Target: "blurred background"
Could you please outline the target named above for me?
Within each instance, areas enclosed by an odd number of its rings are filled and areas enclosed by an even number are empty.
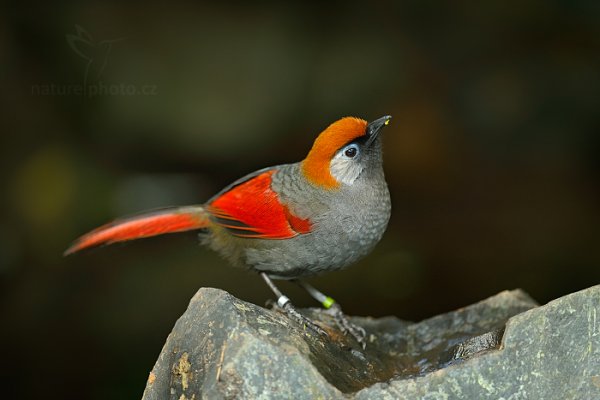
[[[390,113],[394,118],[384,137],[386,174],[393,200],[393,215],[385,237],[372,255],[348,270],[315,278],[311,282],[338,300],[349,314],[421,319],[473,303],[506,289],[523,288],[541,303],[598,283],[600,279],[600,59],[600,5],[594,1],[452,2],[452,6],[431,0],[374,3],[270,2],[215,4],[90,2],[6,2],[0,9],[1,148],[0,291],[2,398],[121,399],[140,398],[147,377],[172,326],[199,287],[217,287],[262,306],[273,295],[257,276],[231,267],[215,254],[197,245],[195,233],[176,235],[98,249],[63,259],[62,253],[75,237],[116,217],[155,207],[201,203],[232,180],[261,167],[303,159],[317,134],[333,121],[348,114],[371,120]],[[281,284],[299,306],[316,306],[303,292],[286,283]]]

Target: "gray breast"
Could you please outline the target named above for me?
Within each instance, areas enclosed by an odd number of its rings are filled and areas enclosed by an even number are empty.
[[[311,233],[299,235],[291,239],[281,240],[262,240],[254,246],[246,248],[246,261],[252,268],[267,272],[272,276],[291,279],[344,268],[367,255],[381,238],[387,226],[391,210],[389,193],[382,173],[374,179],[370,179],[330,192],[316,187],[305,181],[296,169],[298,164],[287,165],[273,177],[273,188],[281,195],[281,200],[293,205],[292,211],[302,218],[310,218],[313,223],[313,229]]]

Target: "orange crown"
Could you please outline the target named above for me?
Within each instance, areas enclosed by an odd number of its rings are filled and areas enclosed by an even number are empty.
[[[329,168],[331,160],[336,152],[344,145],[361,136],[366,134],[367,121],[353,117],[345,117],[333,123],[318,136],[306,158],[302,162],[301,169],[306,178],[313,183],[328,189],[333,189],[339,187],[339,182],[332,176]]]

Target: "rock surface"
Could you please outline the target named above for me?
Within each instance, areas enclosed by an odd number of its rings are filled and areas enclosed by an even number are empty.
[[[600,285],[566,296],[539,307],[522,290],[506,291],[473,305],[417,323],[405,322],[392,317],[376,319],[356,317],[350,319],[367,330],[368,346],[364,351],[351,339],[341,334],[328,314],[312,309],[302,311],[326,329],[330,337],[322,337],[305,330],[280,313],[241,301],[221,290],[205,288],[198,291],[183,316],[178,320],[150,374],[143,397],[147,400],[238,399],[436,399],[600,399]]]

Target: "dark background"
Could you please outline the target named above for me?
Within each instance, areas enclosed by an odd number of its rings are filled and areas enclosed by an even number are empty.
[[[228,5],[100,2],[15,2],[0,7],[1,153],[0,285],[2,398],[119,399],[139,398],[166,336],[198,287],[217,287],[262,306],[272,294],[257,276],[231,267],[213,253],[196,245],[195,234],[175,235],[105,248],[63,259],[62,252],[75,237],[113,218],[152,207],[200,203],[234,179],[261,167],[303,159],[319,131],[341,116],[354,115],[370,120],[390,113],[394,118],[384,137],[386,174],[393,198],[393,216],[384,239],[370,256],[350,269],[313,279],[314,284],[340,301],[347,313],[418,320],[472,303],[506,289],[523,288],[541,303],[598,283],[600,276],[599,182],[600,120],[600,7],[597,1],[452,2],[452,6],[432,1],[414,0],[395,3],[233,3]],[[299,306],[316,305],[305,294],[287,284],[281,284]],[[101,93],[79,93],[84,82]]]

